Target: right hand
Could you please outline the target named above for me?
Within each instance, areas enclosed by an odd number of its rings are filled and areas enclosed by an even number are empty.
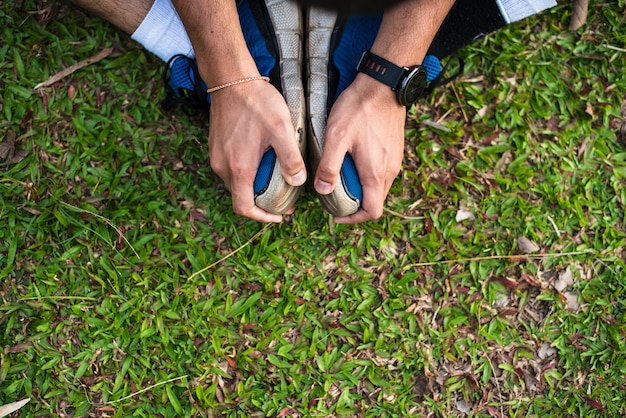
[[[269,83],[260,80],[256,80],[224,88],[211,94],[209,134],[208,138],[211,168],[225,183],[231,193],[234,213],[262,222],[282,222],[282,216],[269,213],[256,206],[254,200],[253,184],[262,156],[270,147],[275,150],[283,176],[287,183],[293,186],[299,186],[305,183],[307,175],[305,165],[296,140],[296,134],[286,102],[277,89]]]

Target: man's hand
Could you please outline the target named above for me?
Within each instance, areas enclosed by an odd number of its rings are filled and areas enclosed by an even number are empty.
[[[356,223],[376,219],[382,215],[385,198],[401,167],[404,147],[404,127],[406,115],[405,108],[398,104],[394,94],[388,87],[360,73],[355,80],[339,97],[332,108],[327,123],[323,156],[317,169],[314,186],[319,194],[328,194],[335,188],[345,154],[350,152],[355,162],[363,189],[362,209],[350,216],[335,218],[337,223]]]
[[[305,166],[295,139],[296,135],[286,103],[281,94],[271,84],[257,80],[224,88],[213,93],[210,114],[209,145],[212,168],[225,182],[231,191],[234,211],[238,214],[263,222],[281,222],[282,216],[268,213],[257,207],[254,202],[253,184],[262,156],[270,147],[274,148],[286,183],[295,186],[303,184],[306,180]],[[184,24],[194,49],[201,77],[210,88],[241,79],[259,76],[257,67],[246,45],[240,24],[235,0],[172,0]]]
[[[282,217],[265,211],[256,206],[254,201],[253,184],[262,156],[271,147],[275,150],[285,182],[293,186],[301,186],[306,180],[306,168],[295,139],[296,133],[291,120],[289,110],[282,95],[270,84],[263,81],[252,81],[223,89],[212,94],[212,102],[210,110],[209,147],[211,167],[224,181],[231,192],[234,213],[262,222],[280,222]]]
[[[394,179],[401,169],[406,109],[398,103],[395,95],[389,87],[363,74],[358,74],[352,84],[342,92],[333,106],[328,119],[322,158],[317,169],[314,186],[319,194],[328,194],[334,189],[345,153],[349,152],[353,157],[363,189],[363,200],[361,209],[353,215],[335,219],[341,223],[356,223],[378,218],[382,215],[384,201]],[[379,32],[371,49],[372,52],[400,66],[411,66],[422,62],[433,39],[455,0],[408,0],[385,11]]]

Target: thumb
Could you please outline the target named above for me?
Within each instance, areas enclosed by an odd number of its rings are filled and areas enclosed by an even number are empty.
[[[299,133],[297,133],[290,123],[289,128],[285,130],[272,141],[272,146],[276,153],[280,165],[282,176],[288,184],[295,187],[303,185],[306,181],[307,175],[305,164],[299,146]]]
[[[330,135],[326,135],[324,148],[320,162],[316,170],[314,185],[315,190],[322,195],[330,194],[335,188],[339,177],[341,168],[347,151],[347,149],[341,146],[341,142],[335,141],[333,139]],[[332,131],[327,130],[327,134]]]

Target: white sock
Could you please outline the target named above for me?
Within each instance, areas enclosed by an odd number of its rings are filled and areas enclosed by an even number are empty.
[[[134,33],[132,34],[131,38],[138,42],[148,50],[156,55],[161,59],[166,62],[173,56],[177,54],[181,54],[192,57],[194,54],[192,46],[183,24],[171,1],[172,0],[155,0],[150,10]]]
[[[553,7],[557,4],[555,0],[497,0],[497,3],[505,20],[509,23],[515,22],[549,8]]]

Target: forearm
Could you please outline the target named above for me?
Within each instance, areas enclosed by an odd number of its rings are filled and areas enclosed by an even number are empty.
[[[259,75],[256,65],[247,48],[240,25],[235,0],[172,0],[175,6],[194,48],[201,77],[209,87],[215,86],[235,80]]]
[[[371,49],[372,52],[398,65],[407,67],[422,63],[425,56],[436,34],[451,8],[455,0],[409,0],[385,11],[379,32]],[[354,82],[355,86],[381,105],[386,104],[393,107],[399,107],[394,94],[388,87],[366,75],[359,73]]]
[[[414,65],[422,62],[431,43],[453,4],[455,0],[409,0],[387,10],[384,14],[380,30],[372,47],[372,52],[381,56],[399,65],[408,66]]]

